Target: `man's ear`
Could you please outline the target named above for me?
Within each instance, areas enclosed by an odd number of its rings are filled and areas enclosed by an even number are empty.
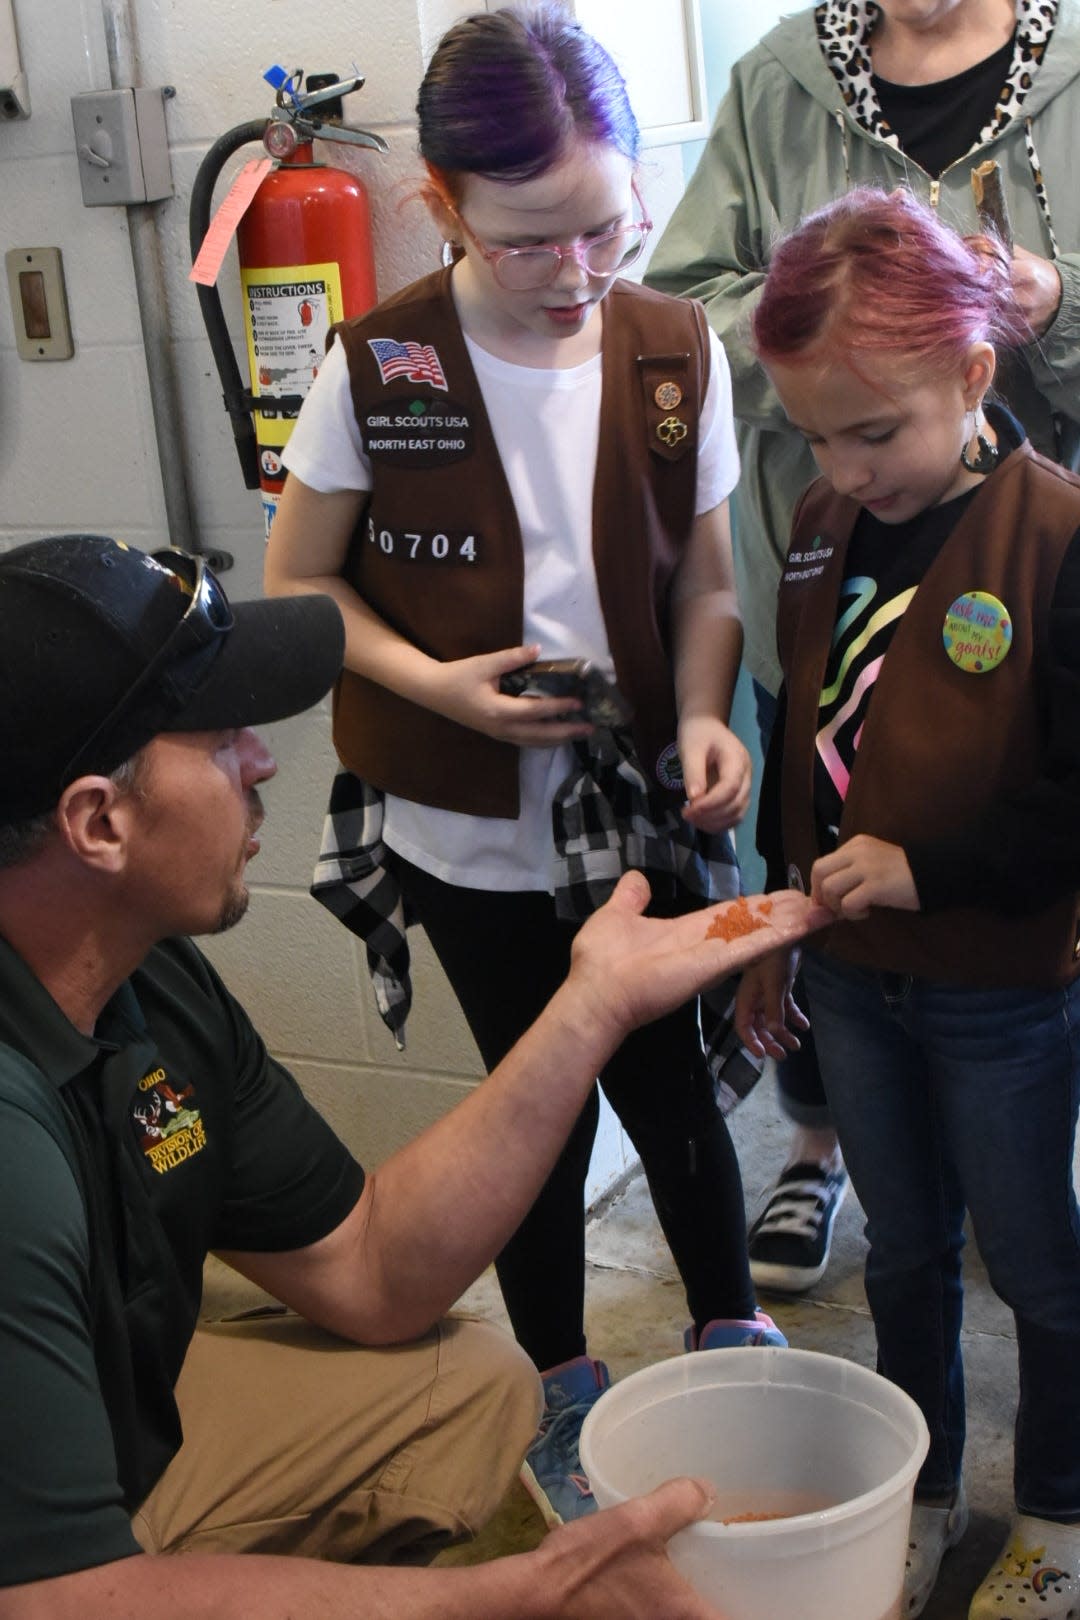
[[[138,796],[109,777],[89,775],[78,779],[63,792],[55,812],[58,833],[72,854],[87,866],[103,873],[120,872],[125,865],[134,819],[138,811]]]

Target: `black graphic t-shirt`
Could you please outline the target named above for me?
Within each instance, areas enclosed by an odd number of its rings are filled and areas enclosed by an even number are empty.
[[[918,586],[977,491],[973,490],[900,524],[886,524],[865,510],[858,517],[848,550],[846,574],[840,592],[838,611],[820,701],[815,757],[815,805],[820,846],[824,853],[834,848],[854,760],[880,668],[897,627]]]

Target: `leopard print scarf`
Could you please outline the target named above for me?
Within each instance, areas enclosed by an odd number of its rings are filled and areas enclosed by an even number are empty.
[[[852,118],[867,133],[900,150],[899,142],[882,113],[873,84],[869,39],[881,13],[872,0],[825,0],[815,10],[818,41],[824,57],[841,90],[842,98]],[[992,117],[979,134],[971,150],[975,151],[999,135],[1011,121],[1022,115],[1023,103],[1053,32],[1058,10],[1058,0],[1016,0],[1017,27],[1012,59]],[[1025,141],[1034,184],[1050,237],[1054,256],[1058,255],[1042,173],[1032,134],[1030,120],[1025,119]]]

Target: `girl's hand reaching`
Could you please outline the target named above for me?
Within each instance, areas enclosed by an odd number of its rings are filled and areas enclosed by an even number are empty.
[[[798,949],[780,949],[743,969],[735,1001],[735,1027],[743,1046],[756,1057],[781,1060],[790,1052],[799,1050],[800,1043],[795,1031],[806,1031],[810,1022],[794,1000],[792,988],[799,961]]]
[[[432,665],[429,707],[449,718],[494,739],[522,747],[551,747],[592,734],[594,727],[573,714],[582,707],[578,698],[509,696],[499,692],[500,677],[533,662],[539,655],[539,645],[528,645]]]
[[[713,715],[699,715],[683,719],[679,724],[678,745],[687,801],[682,813],[685,819],[705,833],[718,833],[736,825],[743,819],[749,806],[751,789],[751,763],[748,751],[727,725]]]
[[[919,897],[905,852],[901,847],[867,835],[857,835],[814,863],[811,873],[811,897],[846,920],[864,920],[874,906],[913,911],[921,910]]]

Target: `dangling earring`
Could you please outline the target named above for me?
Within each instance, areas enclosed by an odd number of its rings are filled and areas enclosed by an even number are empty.
[[[977,475],[987,475],[995,469],[1000,458],[999,448],[988,439],[981,428],[982,412],[977,408],[970,413],[973,418],[972,434],[976,444],[976,452],[973,457],[970,453],[970,438],[966,438],[960,454],[960,460],[965,469]]]
[[[443,266],[449,268],[455,263],[459,254],[461,244],[450,240],[444,240],[441,249],[441,262]]]

